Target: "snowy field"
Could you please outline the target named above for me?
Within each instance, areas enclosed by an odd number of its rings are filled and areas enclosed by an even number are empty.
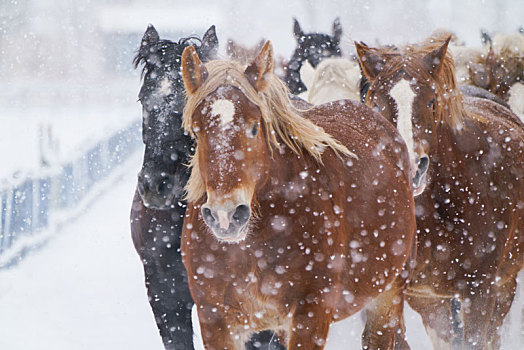
[[[140,85],[138,75],[137,77],[106,82],[101,86],[92,86],[70,83],[61,85],[57,82],[53,86],[43,85],[41,81],[36,86],[26,82],[18,82],[13,86],[0,88],[0,105],[4,106],[0,113],[0,125],[5,125],[0,130],[0,149],[9,151],[0,152],[0,179],[6,179],[16,172],[27,174],[37,172],[40,165],[41,148],[51,166],[72,160],[102,139],[113,134],[125,125],[140,118],[140,106],[136,99]]]
[[[0,350],[76,349],[117,350],[162,349],[162,344],[149,306],[143,281],[142,266],[131,242],[129,226],[129,210],[136,183],[136,173],[141,161],[141,154],[137,153],[105,184],[106,188],[77,220],[64,226],[45,247],[28,257],[12,269],[0,271]],[[360,347],[360,337],[362,326],[359,315],[332,325],[326,350],[356,349]],[[518,318],[523,305],[520,295],[504,327],[504,350],[521,350],[523,345],[518,325],[511,324],[511,319]],[[408,337],[412,349],[430,349],[429,343],[417,314],[410,310],[406,314]],[[203,349],[198,344],[201,340],[197,337],[197,349]]]

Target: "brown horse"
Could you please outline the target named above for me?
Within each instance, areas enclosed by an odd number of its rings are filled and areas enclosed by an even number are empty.
[[[228,57],[239,62],[243,64],[249,64],[252,60],[258,53],[261,49],[265,43],[266,39],[261,39],[256,45],[250,48],[237,43],[232,39],[228,39],[226,49],[226,53]]]
[[[516,275],[523,266],[524,194],[524,128],[518,118],[507,109],[489,100],[462,96],[456,86],[453,61],[447,52],[448,38],[399,49],[395,52],[356,44],[363,71],[370,83],[365,103],[375,107],[396,126],[406,141],[412,165],[416,198],[418,245],[415,273],[407,292],[407,302],[420,314],[436,348],[446,348],[440,343],[458,342],[459,349],[496,349],[500,347],[499,329],[512,303],[516,287]],[[457,328],[452,325],[451,303],[453,298],[459,298],[461,303],[462,336],[456,337]]]
[[[301,112],[292,107],[286,86],[273,74],[273,51],[268,41],[246,70],[235,61],[212,61],[204,65],[192,47],[184,50],[182,62],[184,81],[188,95],[183,124],[186,130],[197,138],[197,147],[191,163],[192,173],[187,187],[188,205],[183,233],[182,251],[192,295],[197,305],[204,343],[207,349],[240,349],[252,333],[266,329],[275,329],[288,349],[323,349],[331,323],[345,318],[367,306],[368,323],[363,335],[363,346],[374,349],[409,348],[404,338],[403,307],[403,291],[408,271],[403,269],[413,253],[415,222],[414,206],[405,147],[399,135],[388,121],[365,105],[349,101],[315,107]]]
[[[479,58],[479,62],[470,66],[470,72],[471,82],[475,85],[488,90],[508,103],[513,111],[522,118],[524,118],[524,52],[524,35],[519,33],[494,36],[494,46],[489,48],[489,53]]]

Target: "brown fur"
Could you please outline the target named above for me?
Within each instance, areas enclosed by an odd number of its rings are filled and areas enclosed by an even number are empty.
[[[264,45],[266,41],[265,39],[261,39],[256,45],[250,48],[237,43],[233,39],[229,39],[227,43],[226,49],[226,53],[228,57],[239,62],[244,65],[248,64],[253,60]]]
[[[328,104],[302,111],[291,110],[285,91],[278,96],[270,91],[278,83],[271,72],[264,72],[269,65],[261,62],[265,49],[254,62],[258,70],[257,75],[269,80],[263,91],[256,91],[262,98],[250,97],[253,86],[238,81],[248,79],[243,71],[228,74],[211,88],[204,87],[227,67],[231,70],[241,68],[229,62],[208,63],[208,80],[189,99],[184,118],[186,128],[196,128],[197,144],[193,173],[198,171],[204,193],[187,195],[194,200],[189,203],[183,233],[182,251],[192,294],[197,305],[204,343],[207,349],[240,349],[251,333],[264,329],[276,329],[288,349],[323,349],[330,323],[347,317],[367,306],[368,318],[362,345],[375,349],[410,349],[404,339],[403,308],[403,289],[408,273],[401,274],[413,252],[415,220],[406,149],[395,129],[377,113],[357,102]],[[200,209],[211,193],[220,192],[223,198],[240,189],[252,193],[251,203],[259,214],[244,240],[234,244],[217,240],[203,221]],[[228,131],[220,130],[209,111],[211,103],[218,98],[236,101],[234,119]],[[211,142],[221,133],[226,134],[232,148],[226,169],[218,170],[222,154]],[[253,137],[245,136],[258,121],[261,131]],[[290,116],[274,112],[283,109],[294,113]],[[183,55],[184,59],[194,59],[193,55]],[[232,156],[239,151],[242,159]]]
[[[440,52],[446,57],[441,62],[448,66],[435,75],[428,71],[418,72],[425,66],[421,61],[435,46],[423,44],[410,46],[393,55],[378,49],[360,50],[361,60],[365,60],[368,53],[384,58],[382,69],[372,76],[366,104],[373,105],[377,100],[385,117],[394,122],[394,106],[383,104],[392,85],[401,79],[414,79],[418,94],[413,104],[414,143],[423,144],[430,161],[426,191],[416,198],[418,238],[418,250],[415,274],[408,291],[410,305],[421,315],[427,329],[434,330],[441,341],[451,341],[454,336],[451,322],[444,317],[436,318],[435,312],[442,304],[449,307],[451,298],[458,296],[462,304],[463,336],[459,341],[463,349],[499,349],[500,340],[498,332],[514,296],[516,275],[523,267],[524,257],[524,125],[508,109],[485,99],[463,98],[457,93],[449,93],[449,89],[454,89],[452,64],[445,50]],[[425,104],[435,98],[441,101],[441,110],[433,111]]]
[[[397,72],[402,71],[419,82],[431,82],[431,86],[437,90],[437,94],[442,97],[449,96],[436,101],[436,109],[435,122],[442,122],[447,124],[456,131],[460,131],[465,114],[462,104],[462,96],[458,88],[455,77],[455,71],[453,59],[449,54],[444,55],[443,60],[439,65],[439,71],[437,72],[427,69],[427,62],[424,58],[428,57],[431,58],[446,42],[446,49],[451,37],[442,37],[438,38],[430,38],[428,41],[418,45],[411,45],[399,48],[383,49],[368,48],[357,43],[357,51],[360,57],[367,57],[367,61],[361,59],[361,63],[363,70],[367,77],[374,81],[378,72],[371,72],[371,70],[366,68],[370,63],[376,65],[376,62],[388,62],[380,71],[381,77],[394,76]]]
[[[282,142],[296,153],[300,154],[304,150],[320,162],[322,153],[325,148],[331,148],[338,154],[356,156],[318,126],[300,117],[299,112],[290,101],[287,88],[272,72],[273,65],[264,67],[272,74],[262,74],[249,80],[244,73],[243,66],[233,61],[216,60],[203,65],[199,64],[205,75],[211,77],[189,96],[184,111],[183,125],[186,131],[193,135],[193,123],[192,116],[195,110],[204,98],[219,87],[226,84],[237,87],[243,91],[249,100],[261,109],[262,117],[271,152],[273,154],[273,148],[280,148]],[[194,165],[199,161],[193,157],[191,164],[193,171],[186,187],[188,201],[197,201],[204,193],[198,167]],[[193,70],[183,69],[184,80],[191,84],[195,80],[192,75]],[[252,84],[254,82],[265,89],[259,93]],[[250,73],[250,67],[247,67],[246,73]]]
[[[502,46],[498,52],[490,48],[488,55],[480,59],[480,64],[477,65],[469,72],[472,77],[472,81],[475,85],[486,89],[492,93],[498,96],[507,102],[510,98],[508,93],[513,85],[518,82],[524,81],[524,54],[512,51],[509,42],[506,46]]]

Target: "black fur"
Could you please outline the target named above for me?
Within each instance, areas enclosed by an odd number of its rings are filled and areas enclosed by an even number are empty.
[[[189,292],[187,281],[187,274],[182,262],[180,251],[180,244],[185,205],[182,199],[184,187],[189,177],[189,172],[187,167],[193,147],[191,138],[183,132],[181,125],[183,108],[185,104],[185,91],[181,76],[180,61],[183,50],[189,45],[195,46],[201,58],[207,60],[213,57],[218,47],[214,26],[208,30],[202,40],[193,37],[181,39],[177,42],[160,39],[154,27],[150,25],[144,35],[134,63],[136,67],[143,64],[143,84],[139,94],[139,99],[143,108],[143,141],[146,146],[142,168],[138,176],[138,193],[131,211],[131,228],[135,246],[144,266],[145,282],[151,307],[161,336],[166,349],[193,349],[193,332],[191,320],[191,310],[194,303]]]
[[[300,77],[300,69],[303,63],[307,61],[315,68],[324,59],[330,57],[341,56],[340,42],[342,34],[342,29],[338,17],[333,24],[333,35],[314,33],[307,34],[303,32],[298,21],[294,18],[294,35],[297,41],[297,46],[287,68],[284,80],[290,89],[291,93],[298,94],[307,90]]]

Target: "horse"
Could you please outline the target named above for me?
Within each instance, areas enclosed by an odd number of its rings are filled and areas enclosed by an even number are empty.
[[[251,62],[251,61],[256,55],[264,45],[266,40],[262,38],[254,47],[249,48],[237,43],[233,39],[229,39],[227,43],[226,49],[226,53],[229,58],[236,60],[243,64],[247,64]]]
[[[307,98],[308,102],[317,105],[337,100],[346,99],[360,100],[360,88],[361,70],[359,64],[353,60],[342,58],[327,58],[320,63],[315,70]]]
[[[341,56],[340,42],[342,34],[342,27],[338,18],[336,18],[333,24],[333,31],[332,35],[317,33],[304,33],[297,19],[294,17],[294,26],[293,28],[294,36],[297,42],[297,46],[286,68],[284,79],[291,92],[296,95],[305,92],[307,88],[302,79],[301,74],[301,69],[306,62],[314,69],[324,59],[330,57],[337,57]]]
[[[478,63],[474,65],[470,68],[470,74],[472,83],[477,86],[486,89],[508,103],[510,107],[524,121],[524,78],[524,39],[524,35],[520,33],[513,33],[511,34],[496,34],[491,41],[492,45],[487,54],[480,58]]]
[[[267,41],[259,54],[246,68],[235,61],[217,60],[203,64],[193,47],[185,48],[182,58],[182,74],[188,97],[182,125],[196,139],[196,150],[190,164],[192,171],[186,188],[188,205],[182,235],[182,253],[191,292],[197,306],[203,340],[207,349],[240,349],[252,333],[267,329],[275,330],[288,349],[324,349],[330,325],[367,307],[367,324],[362,337],[363,347],[377,349],[410,349],[404,338],[403,290],[409,275],[409,263],[414,247],[415,213],[405,145],[393,126],[379,114],[361,103],[346,101],[298,110],[292,106],[286,85],[273,74],[273,48]]]
[[[184,48],[189,45],[194,45],[204,61],[216,55],[218,44],[215,29],[212,25],[200,40],[192,37],[181,39],[177,42],[160,39],[157,30],[150,24],[141,41],[141,45],[134,60],[135,68],[143,64],[143,82],[139,95],[143,111],[142,138],[145,145],[145,151],[131,210],[131,230],[134,246],[143,263],[146,286],[150,304],[163,342],[166,349],[193,349],[193,332],[191,320],[192,301],[187,284],[187,275],[180,256],[180,238],[186,203],[183,200],[183,189],[189,177],[189,169],[184,165],[189,163],[193,142],[181,127],[183,108],[185,104],[184,89],[180,73],[180,59]]]
[[[397,128],[407,142],[412,171],[417,218],[417,252],[415,270],[406,293],[407,303],[420,314],[435,348],[499,349],[500,345],[499,329],[512,303],[515,294],[517,274],[524,264],[523,246],[524,214],[524,131],[522,122],[509,110],[489,100],[463,96],[457,88],[452,57],[447,50],[449,39],[441,39],[408,46],[396,50],[376,49],[355,43],[364,74],[370,83],[364,103],[375,108]],[[452,309],[460,309],[460,317],[454,323]],[[453,298],[458,298],[461,303],[453,308]]]

